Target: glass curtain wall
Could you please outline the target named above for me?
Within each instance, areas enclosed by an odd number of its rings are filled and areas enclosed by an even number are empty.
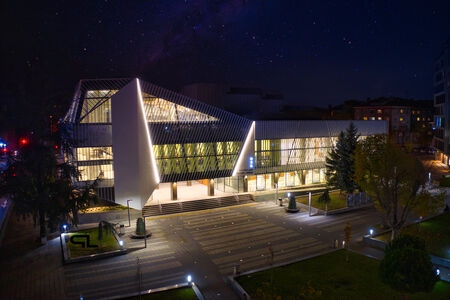
[[[190,173],[221,170],[229,170],[234,168],[233,162],[236,161],[242,142],[235,142],[198,143],[157,145],[153,146],[156,160],[160,174],[164,175]]]

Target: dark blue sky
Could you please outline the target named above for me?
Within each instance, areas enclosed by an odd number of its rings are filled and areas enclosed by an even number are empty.
[[[398,1],[250,1],[237,0],[225,1],[92,1],[37,1],[28,5],[19,2],[3,3],[2,12],[3,40],[1,44],[2,80],[14,83],[34,76],[45,77],[49,86],[73,90],[77,80],[81,78],[138,76],[171,89],[177,89],[183,85],[195,82],[229,83],[263,87],[284,92],[288,100],[304,105],[319,105],[336,104],[351,98],[362,99],[381,96],[396,96],[420,99],[431,99],[433,91],[433,63],[446,39],[450,37],[450,0]]]

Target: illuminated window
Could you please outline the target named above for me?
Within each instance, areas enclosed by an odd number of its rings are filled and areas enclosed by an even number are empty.
[[[371,117],[371,120],[375,120],[375,117]]]
[[[414,109],[413,111],[412,109],[412,115],[416,114],[415,113]]]
[[[400,109],[400,113],[404,114],[402,113],[404,113],[404,109]]]
[[[401,117],[399,118],[400,122],[403,122],[405,120],[403,119],[405,118]]]
[[[76,157],[77,161],[82,161],[101,160],[113,160],[112,149],[111,147],[84,147],[82,148],[76,148]]]
[[[364,115],[363,120],[368,120],[367,116],[365,116]]]
[[[104,164],[100,165],[80,166],[79,165],[78,169],[80,173],[81,181],[94,180],[98,178],[105,179],[113,179],[114,177],[113,168],[112,164]]]
[[[380,110],[379,108],[377,111],[378,114],[381,114],[382,112],[381,108]]]
[[[417,121],[420,121],[420,117],[417,117]]]
[[[378,117],[378,120],[382,120],[382,117]]]
[[[417,114],[420,114],[420,111],[417,111]]]

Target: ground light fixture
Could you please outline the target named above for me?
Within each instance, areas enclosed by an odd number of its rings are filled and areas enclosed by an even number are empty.
[[[68,228],[67,224],[63,224],[63,229],[65,233],[67,230],[67,226]]]
[[[369,231],[371,237],[373,237],[374,230],[371,228]]]
[[[122,248],[124,245],[124,241],[123,240],[119,240],[119,244]]]
[[[186,278],[188,283],[191,283],[192,281],[192,276],[191,275],[187,275],[187,277]]]
[[[436,275],[439,276],[440,274],[440,269],[436,269]]]

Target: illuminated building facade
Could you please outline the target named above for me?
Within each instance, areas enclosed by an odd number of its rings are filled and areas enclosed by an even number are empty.
[[[206,184],[210,197],[216,189],[225,192],[251,192],[308,185],[325,181],[325,156],[334,145],[340,132],[349,126],[350,121],[253,121],[185,96],[175,93],[138,79],[106,79],[102,80],[83,80],[79,82],[70,108],[63,120],[67,132],[66,137],[66,159],[78,169],[80,174],[77,183],[81,184],[100,178],[98,190],[100,197],[125,205],[128,199],[133,200],[131,205],[140,210],[152,197],[153,192],[160,183],[171,183],[172,198],[176,199],[177,183],[197,180]],[[387,121],[354,121],[361,137],[388,132]]]

